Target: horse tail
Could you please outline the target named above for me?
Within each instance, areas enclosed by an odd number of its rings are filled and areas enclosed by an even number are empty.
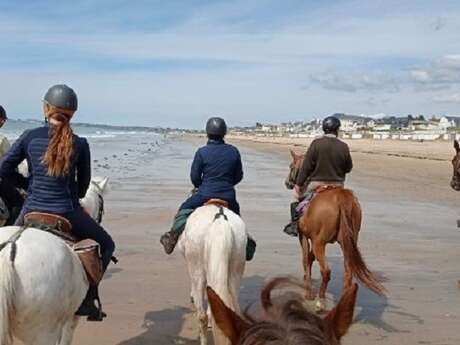
[[[340,202],[340,218],[339,241],[342,245],[344,256],[344,258],[350,267],[353,275],[363,284],[378,295],[385,295],[385,288],[368,268],[362,256],[357,244],[357,235],[360,225],[353,222],[353,216],[352,212],[354,207],[358,207],[355,200],[352,202]]]
[[[205,255],[207,262],[207,285],[211,287],[231,310],[235,311],[235,307],[234,302],[238,300],[238,296],[233,296],[230,287],[230,271],[232,256],[234,245],[234,236],[232,227],[222,209],[222,207],[216,216],[208,232],[206,243],[206,251]],[[215,343],[229,345],[230,343],[223,333],[212,319],[212,329]]]
[[[13,300],[14,294],[14,279],[15,275],[13,263],[10,256],[9,251],[4,248],[4,250],[0,251],[0,344],[4,345],[8,345],[12,344],[12,331],[13,321],[15,313]]]
[[[206,243],[207,269],[207,284],[212,287],[226,305],[233,309],[233,300],[230,291],[229,285],[230,263],[232,252],[234,245],[234,237],[231,225],[221,209],[221,216],[216,215],[216,217],[209,230]]]

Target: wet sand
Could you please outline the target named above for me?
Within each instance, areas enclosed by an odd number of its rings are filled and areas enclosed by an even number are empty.
[[[343,344],[435,344],[460,345],[460,289],[456,286],[460,275],[460,231],[455,227],[460,211],[457,206],[460,196],[448,186],[451,175],[450,159],[453,153],[450,145],[404,146],[386,149],[412,156],[431,155],[426,159],[400,157],[383,152],[370,152],[370,145],[352,146],[355,168],[348,181],[349,186],[354,189],[363,206],[364,220],[359,245],[369,266],[387,278],[388,298],[380,298],[365,289],[360,289],[355,321]],[[183,259],[179,252],[167,257],[158,243],[159,237],[170,225],[172,216],[190,188],[188,177],[191,158],[202,139],[189,138],[176,141],[166,141],[152,161],[145,161],[142,167],[126,175],[121,172],[112,178],[112,190],[107,197],[104,224],[112,233],[118,245],[117,252],[120,263],[111,267],[102,285],[102,298],[109,318],[102,323],[80,322],[74,343],[88,345],[198,344],[193,309],[189,301],[189,282]],[[280,232],[288,217],[288,205],[293,195],[283,185],[289,161],[288,144],[258,143],[254,141],[232,139],[241,149],[246,173],[245,180],[237,189],[246,226],[259,242],[255,259],[247,265],[241,292],[241,305],[247,305],[257,300],[259,289],[268,278],[280,275],[302,276],[298,241]],[[338,245],[330,245],[327,250],[333,278],[329,288],[331,302],[340,296],[343,265]],[[296,151],[304,151],[306,140],[297,142]],[[111,170],[102,168],[96,172],[110,174]],[[314,278],[320,277],[316,265]]]

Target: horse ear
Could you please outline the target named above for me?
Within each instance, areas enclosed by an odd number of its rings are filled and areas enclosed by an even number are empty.
[[[102,181],[98,182],[98,184],[99,188],[103,191],[105,191],[107,187],[109,179],[108,177],[105,177]]]
[[[339,339],[346,334],[353,321],[353,315],[357,297],[358,285],[355,283],[353,286],[345,291],[338,304],[333,310],[329,312],[325,319],[331,323],[332,327],[337,339]]]
[[[245,330],[249,328],[248,323],[241,319],[235,312],[228,308],[225,304],[217,294],[212,288],[208,286],[207,291],[208,301],[210,305],[213,317],[215,321],[219,328],[224,334],[231,342],[233,344],[237,344],[240,336]]]
[[[297,158],[297,156],[295,152],[291,149],[290,148],[290,153],[293,160],[296,160]]]
[[[457,153],[460,151],[460,145],[458,141],[456,140],[454,140],[454,147]]]

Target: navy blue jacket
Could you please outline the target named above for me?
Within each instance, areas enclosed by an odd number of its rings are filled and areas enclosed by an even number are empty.
[[[26,200],[24,206],[28,211],[39,211],[60,214],[71,212],[79,208],[79,198],[84,197],[89,186],[91,177],[91,163],[89,147],[86,139],[74,135],[74,153],[70,171],[66,176],[60,177],[55,177],[47,175],[47,167],[42,163],[42,159],[48,147],[50,127],[45,126],[38,128],[26,131],[21,136],[13,145],[9,152],[3,158],[0,165],[0,177],[8,180],[17,179],[17,166],[26,158],[30,174],[28,188],[28,195]]]
[[[220,198],[229,201],[236,199],[234,186],[242,180],[243,176],[241,157],[237,148],[231,145],[227,144],[223,141],[209,140],[206,146],[202,147],[196,152],[191,169],[191,180],[194,186],[198,189],[197,193],[205,197],[214,198]]]

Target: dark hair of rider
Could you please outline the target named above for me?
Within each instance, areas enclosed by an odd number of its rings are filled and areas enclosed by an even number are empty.
[[[207,134],[208,139],[215,141],[219,141],[223,140],[223,136],[210,134]]]
[[[50,135],[48,147],[46,152],[42,158],[42,163],[47,166],[47,174],[50,176],[59,177],[64,176],[69,173],[71,165],[71,161],[74,149],[73,136],[73,131],[69,123],[75,111],[72,111],[56,107],[47,103],[46,102],[44,107],[46,116],[51,123],[50,126]]]

